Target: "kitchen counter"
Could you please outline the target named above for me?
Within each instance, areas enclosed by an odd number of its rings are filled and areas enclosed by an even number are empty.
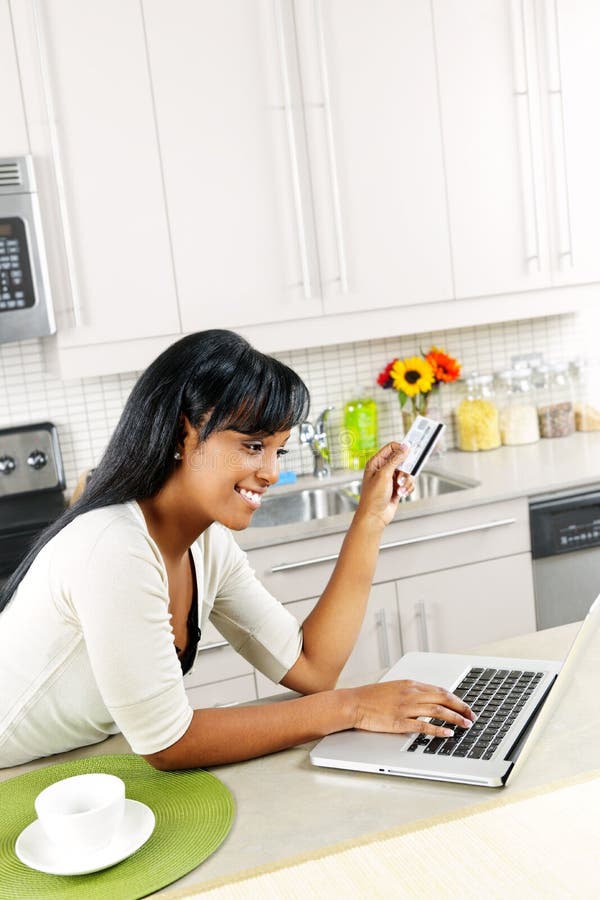
[[[427,470],[472,482],[475,486],[415,502],[401,503],[395,520],[407,519],[522,497],[533,497],[553,492],[600,488],[600,432],[578,433],[567,437],[541,440],[533,444],[515,447],[502,447],[495,450],[472,453],[451,450],[438,459],[430,460]],[[243,549],[247,550],[346,531],[352,519],[352,512],[337,516],[300,523],[274,527],[252,527],[236,534],[236,540]],[[306,488],[331,485],[356,478],[360,473],[338,470],[328,479],[319,481],[311,476],[301,476],[296,484],[272,488],[273,496]]]
[[[600,678],[600,640],[589,649],[559,707],[516,778],[500,791],[482,788],[314,768],[308,762],[311,743],[245,763],[217,767],[212,770],[232,791],[237,805],[236,819],[228,838],[214,855],[171,887],[182,888],[306,852],[311,852],[342,840],[353,839],[388,828],[392,828],[483,803],[598,768],[596,739],[600,734],[600,711],[595,688]],[[563,659],[578,628],[568,625],[476,648],[482,652],[506,656]],[[0,772],[0,781],[42,766],[77,758],[130,751],[123,737],[118,734],[99,745]]]

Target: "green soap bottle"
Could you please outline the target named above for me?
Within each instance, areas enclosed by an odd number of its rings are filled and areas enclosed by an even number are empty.
[[[378,448],[377,426],[378,422],[378,414],[376,401],[372,398],[370,388],[355,388],[352,393],[351,397],[345,404],[344,411],[343,430],[341,436],[342,455],[344,467],[355,470],[363,469],[368,461],[376,452]]]

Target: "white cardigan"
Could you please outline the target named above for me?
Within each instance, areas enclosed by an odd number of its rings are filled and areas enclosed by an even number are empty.
[[[167,572],[158,547],[149,534],[139,505],[133,502],[84,513],[64,528],[39,553],[8,606],[0,615],[0,768],[101,741],[120,730],[136,753],[150,754],[170,746],[185,733],[193,715],[185,692],[170,621]],[[265,589],[252,572],[246,556],[225,527],[214,523],[192,547],[198,591],[200,627],[209,619],[238,652],[273,681],[279,682],[296,661],[302,648],[302,630],[292,615]]]

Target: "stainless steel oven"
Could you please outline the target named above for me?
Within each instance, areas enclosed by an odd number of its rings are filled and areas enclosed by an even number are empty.
[[[0,342],[15,341],[52,334],[56,331],[47,271],[37,193],[32,158],[27,157],[0,158]]]
[[[600,489],[577,493],[563,493],[542,497],[530,504],[530,518],[537,628],[541,629],[583,620],[593,601],[600,593]]]
[[[56,428],[52,423],[44,422],[24,426],[0,429],[0,587],[16,568],[40,532],[60,515],[65,508],[64,490],[65,482],[62,460]]]

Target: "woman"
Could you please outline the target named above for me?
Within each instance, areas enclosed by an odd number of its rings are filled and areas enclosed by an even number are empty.
[[[442,689],[410,682],[394,682],[336,691],[335,683],[354,645],[365,611],[382,531],[396,511],[401,490],[399,470],[407,449],[395,442],[387,445],[367,464],[360,501],[326,591],[302,626],[259,583],[230,533],[247,527],[265,492],[278,479],[278,461],[292,430],[307,414],[308,391],[298,376],[283,364],[254,350],[245,340],[229,331],[212,330],[184,337],[161,354],[136,383],[103,458],[79,501],[43,534],[6,586],[0,610],[0,767],[102,741],[107,735],[122,731],[134,751],[160,770],[207,766],[255,757],[347,728],[443,735],[449,731],[416,718],[434,716],[467,728],[473,715],[465,703]],[[250,707],[191,710],[181,678],[194,661],[200,629],[208,616],[236,650],[270,678],[305,696],[284,702]],[[405,490],[412,490],[411,478],[404,477]]]

